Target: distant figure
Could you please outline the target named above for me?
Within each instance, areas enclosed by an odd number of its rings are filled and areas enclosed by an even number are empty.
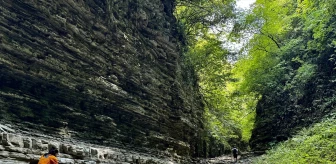
[[[49,151],[49,152],[41,156],[39,160],[38,164],[58,164],[58,160],[56,156],[58,155],[58,150],[56,148],[52,147]]]
[[[233,157],[235,162],[237,162],[238,153],[238,149],[234,146],[232,150]]]

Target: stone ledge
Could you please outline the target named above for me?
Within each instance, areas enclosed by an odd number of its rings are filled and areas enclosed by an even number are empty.
[[[52,140],[34,137],[30,137],[19,134],[2,132],[0,135],[0,162],[5,161],[9,159],[13,161],[25,161],[38,160],[40,156],[48,151],[51,147],[55,147],[59,149],[59,153],[58,157],[60,164],[74,164],[81,163],[85,164],[106,163],[132,163],[143,164],[147,163],[170,164],[179,163],[186,160],[179,156],[168,157],[172,155],[170,155],[165,151],[161,154],[159,158],[154,155],[134,152],[132,151],[109,147],[102,147],[98,145],[94,146],[88,144],[86,145],[82,143],[79,146],[75,143],[65,143]],[[167,155],[166,157],[163,157],[163,153]]]

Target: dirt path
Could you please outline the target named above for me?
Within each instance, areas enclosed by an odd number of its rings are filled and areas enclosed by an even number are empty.
[[[236,162],[234,162],[232,156],[228,155],[225,155],[220,157],[205,159],[199,161],[200,164],[236,164],[234,163],[241,164],[252,164],[252,160],[257,156],[252,153],[246,153],[242,155],[239,155],[238,157],[238,161]]]

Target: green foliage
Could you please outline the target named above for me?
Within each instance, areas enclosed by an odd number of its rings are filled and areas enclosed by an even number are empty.
[[[336,119],[335,114],[330,114],[324,121],[320,122],[309,128],[301,130],[298,134],[294,136],[289,140],[279,144],[275,147],[267,152],[267,154],[260,157],[256,159],[253,163],[260,164],[269,164],[267,163],[278,164],[288,163],[295,164],[307,164],[305,163],[315,164],[326,163],[324,164],[332,163],[336,162],[336,125]]]
[[[176,0],[176,8],[174,14],[176,17],[180,26],[184,33],[187,38],[187,41],[192,42],[196,41],[196,37],[202,37],[204,33],[208,32],[210,28],[217,26],[221,27],[226,25],[224,24],[230,19],[235,16],[233,12],[234,6],[234,0],[193,0]],[[189,43],[192,44],[194,43]]]
[[[199,79],[200,90],[203,96],[206,105],[205,110],[205,125],[209,135],[213,137],[225,145],[225,148],[229,148],[231,144],[237,144],[242,141],[247,145],[249,139],[252,131],[255,114],[255,108],[258,96],[252,94],[241,94],[236,91],[237,85],[232,84],[236,80],[232,73],[233,64],[229,62],[228,58],[232,54],[227,50],[223,48],[223,42],[220,38],[228,20],[232,19],[235,15],[234,10],[234,0],[215,0],[207,1],[203,0],[191,1],[178,0],[175,12],[179,25],[181,31],[182,29],[187,39],[188,47],[184,57],[194,67]],[[213,33],[215,28],[216,33]]]
[[[229,118],[229,110],[227,110],[223,103],[225,102],[227,95],[225,87],[225,82],[227,78],[229,78],[230,69],[231,65],[226,60],[227,52],[221,48],[221,43],[213,35],[209,35],[206,39],[200,39],[192,46],[187,54],[195,67],[197,73],[199,77],[199,82],[206,104],[205,118],[207,122],[207,128],[210,132],[212,136],[221,141],[227,145],[228,138],[238,138],[239,134],[236,133],[238,128]]]
[[[230,53],[226,50],[222,48],[222,42],[220,42],[214,34],[204,34],[204,38],[199,38],[194,44],[190,46],[190,50],[186,54],[188,58],[194,66],[199,78],[199,83],[206,105],[205,115],[206,127],[209,132],[209,134],[221,142],[228,148],[232,141],[236,144],[241,141],[247,143],[251,135],[251,132],[253,125],[255,113],[254,111],[257,100],[253,94],[247,95],[243,95],[235,93],[235,86],[232,84],[235,80],[232,74],[232,64],[228,62],[227,58]]]
[[[253,37],[245,48],[248,52],[248,55],[246,56],[237,63],[234,71],[238,78],[242,80],[240,84],[240,90],[247,92],[256,92],[261,94],[269,92],[270,90],[274,90],[274,87],[278,85],[279,81],[287,69],[282,61],[280,55],[284,36],[291,28],[288,14],[289,14],[293,11],[293,7],[290,1],[257,1],[252,14],[246,16],[246,23],[243,27],[246,29],[252,29],[255,33]]]
[[[284,89],[287,90],[291,91],[292,94],[293,92],[292,100],[296,101],[300,99],[304,96],[305,92],[304,93],[305,88],[310,80],[314,77],[315,77],[316,70],[316,66],[317,65],[304,63],[301,67],[300,66],[292,79],[291,79],[290,83],[287,83]]]
[[[254,9],[244,17],[234,14],[242,14],[233,12],[233,0],[227,1],[214,0],[210,1],[199,0],[195,1],[182,1],[178,1],[175,13],[181,28],[185,32],[188,42],[188,50],[185,57],[194,66],[199,79],[199,83],[206,105],[205,116],[207,129],[211,135],[226,144],[239,141],[248,142],[255,117],[255,105],[259,102],[261,114],[256,119],[256,128],[264,127],[271,128],[277,127],[285,129],[278,129],[275,133],[290,134],[290,127],[309,125],[312,121],[304,118],[316,114],[316,119],[323,116],[336,103],[332,97],[336,94],[334,90],[336,76],[332,73],[336,66],[335,50],[336,46],[336,16],[335,12],[336,4],[333,0],[316,1],[310,0],[287,0],[273,1],[257,0]],[[240,31],[253,33],[253,37],[241,52],[239,61],[232,63],[228,62],[230,52],[222,47],[223,42],[219,38],[224,33],[210,33],[216,27],[224,27],[225,22],[232,18],[238,18],[230,36],[229,40],[242,40]]]
[[[257,95],[261,95],[262,99],[258,103],[259,107],[257,110],[255,135],[257,142],[268,142],[274,140],[277,135],[288,136],[291,134],[293,129],[306,126],[319,119],[332,110],[336,103],[333,97],[336,95],[335,88],[335,81],[336,77],[334,73],[336,64],[335,60],[336,16],[336,1],[332,0],[315,1],[313,0],[285,0],[273,1],[257,0],[253,11],[246,16],[244,20],[240,20],[238,25],[234,26],[236,31],[248,31],[253,32],[253,37],[245,47],[241,58],[234,67],[233,73],[235,78],[240,79],[236,84],[239,91],[245,93],[254,93]],[[262,136],[265,138],[259,140],[257,136]],[[272,134],[266,132],[271,129],[273,130]],[[306,117],[313,117],[307,120]]]

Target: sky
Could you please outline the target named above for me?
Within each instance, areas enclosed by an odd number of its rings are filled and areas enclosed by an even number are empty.
[[[247,33],[244,34],[246,35],[245,39],[244,39],[239,42],[225,42],[223,45],[223,47],[232,52],[238,52],[244,45],[245,44],[251,39],[252,35]],[[250,9],[250,5],[254,3],[257,0],[237,0],[236,3],[238,7],[243,9],[245,10]],[[235,63],[237,59],[231,58],[233,59],[229,59],[229,62]],[[223,39],[224,40],[226,40],[225,36]]]
[[[251,4],[255,2],[255,0],[237,0],[237,3],[238,7],[245,9],[248,9],[249,8]]]
[[[231,42],[227,40],[226,36],[223,36],[222,41],[224,42],[223,47],[231,52],[238,52],[243,46],[245,44],[251,39],[252,35],[247,33],[244,35],[246,35],[245,39],[240,41],[241,42]],[[238,7],[245,10],[250,9],[250,5],[254,3],[257,0],[237,0],[236,3]],[[215,33],[221,30],[222,27],[215,27],[212,29],[214,33]],[[226,28],[227,28],[228,31],[232,30],[233,24],[227,24]],[[217,29],[215,28],[219,28],[219,30]],[[236,59],[232,59],[232,61],[234,60]]]

